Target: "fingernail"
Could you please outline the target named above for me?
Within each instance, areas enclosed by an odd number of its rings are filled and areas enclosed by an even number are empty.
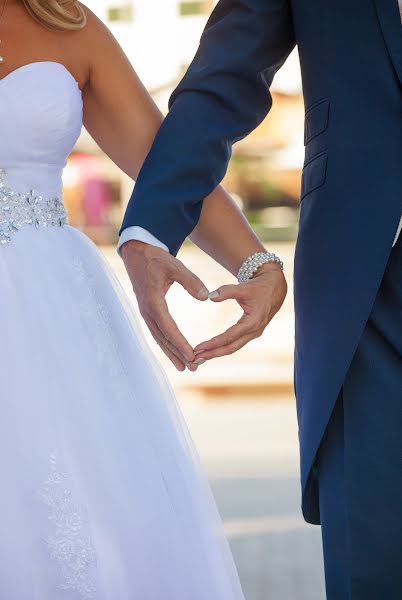
[[[198,366],[198,365],[195,364],[197,363],[187,363],[187,365],[186,365],[188,369],[189,370],[193,372],[197,370]]]
[[[201,300],[206,299],[209,297],[209,290],[205,287],[203,287],[200,291],[198,295]]]
[[[219,291],[215,290],[217,291],[210,292],[209,295],[209,299],[212,299],[210,300],[217,298],[219,295]]]
[[[203,365],[206,361],[206,359],[205,358],[201,358],[193,362],[198,366]]]

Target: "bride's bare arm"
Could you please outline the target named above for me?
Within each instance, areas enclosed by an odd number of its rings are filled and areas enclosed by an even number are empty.
[[[162,121],[163,117],[117,42],[100,20],[88,10],[88,25],[85,32],[89,63],[89,77],[84,89],[84,124],[106,154],[129,176],[136,179]],[[164,297],[169,286],[175,281],[181,283],[192,295],[201,300],[206,298],[205,286],[176,259],[162,250],[134,241],[123,244],[122,253],[143,315],[154,336],[178,368],[193,361],[195,357],[191,347],[181,334],[168,313]],[[265,249],[240,211],[222,187],[218,187],[204,202],[200,219],[191,236],[191,240],[234,275],[247,256]],[[267,294],[260,277],[258,287],[236,286],[223,286],[216,301],[231,297],[237,299],[248,314],[232,330],[197,348],[202,358],[208,358],[232,352],[260,334],[284,300],[286,284],[278,265],[270,264],[258,271],[260,276],[267,275],[266,286],[276,285],[275,295]],[[268,303],[261,301],[259,291],[270,299]]]
[[[84,124],[106,154],[126,173],[135,180],[162,121],[163,117],[117,42],[109,31],[93,14],[88,11],[87,46],[91,50],[90,57],[89,78],[84,90]],[[246,257],[253,253],[264,249],[241,212],[227,193],[220,186],[205,200],[200,221],[190,237],[196,244],[235,275],[239,267]]]
[[[92,12],[87,9],[88,23],[83,33],[88,50],[89,72],[88,79],[83,91],[84,109],[84,125],[107,155],[127,174],[135,180],[163,119],[162,115],[137,75],[130,62],[109,30]]]

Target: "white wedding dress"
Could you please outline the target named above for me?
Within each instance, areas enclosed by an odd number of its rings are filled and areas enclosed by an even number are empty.
[[[240,584],[212,495],[168,381],[145,342],[128,301],[93,243],[67,223],[62,201],[62,169],[82,127],[82,96],[76,81],[63,65],[53,62],[38,62],[18,68],[0,81],[0,274],[1,296],[0,323],[1,344],[0,473],[0,598],[11,600],[244,600]]]

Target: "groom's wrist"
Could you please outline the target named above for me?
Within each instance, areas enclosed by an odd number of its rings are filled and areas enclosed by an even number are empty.
[[[129,226],[122,231],[120,235],[119,240],[117,247],[117,251],[121,257],[122,255],[121,250],[124,244],[128,243],[130,241],[138,241],[153,246],[160,248],[169,253],[169,248],[160,240],[153,234],[148,230],[140,226]]]
[[[119,247],[119,251],[124,261],[129,255],[131,256],[134,254],[143,254],[151,249],[156,247],[148,243],[138,240],[128,240]]]

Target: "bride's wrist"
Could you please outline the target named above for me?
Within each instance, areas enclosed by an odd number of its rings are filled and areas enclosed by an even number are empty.
[[[270,263],[266,263],[259,268],[251,277],[251,279],[254,279],[258,277],[267,273],[273,272],[277,272],[283,274],[283,268],[278,263],[274,262],[268,262]]]
[[[265,250],[263,251],[256,252],[246,258],[238,270],[237,277],[239,283],[245,282],[255,277],[257,273],[265,272],[275,270],[283,271],[284,264],[277,255],[271,252]]]

